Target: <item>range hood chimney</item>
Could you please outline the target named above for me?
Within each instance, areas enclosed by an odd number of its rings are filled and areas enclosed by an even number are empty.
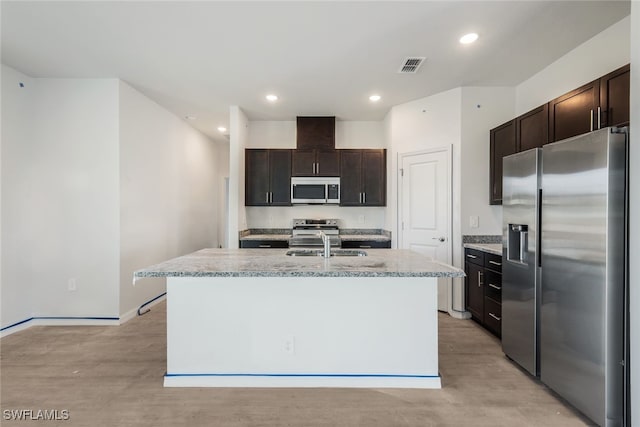
[[[297,149],[335,149],[335,116],[297,116]]]

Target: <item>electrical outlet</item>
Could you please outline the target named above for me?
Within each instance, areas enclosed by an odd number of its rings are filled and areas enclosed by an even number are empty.
[[[273,215],[270,215],[269,218],[269,225],[272,226],[273,226]]]
[[[70,278],[68,281],[68,291],[77,291],[77,287],[76,280],[75,278]]]
[[[363,215],[359,215],[358,218],[358,223],[360,224],[364,224],[365,222],[365,216]]]
[[[479,226],[479,217],[477,216],[470,216],[469,223],[470,228],[478,228]]]
[[[286,353],[293,354],[295,353],[295,337],[293,336],[289,336],[285,338],[284,345],[284,350]]]

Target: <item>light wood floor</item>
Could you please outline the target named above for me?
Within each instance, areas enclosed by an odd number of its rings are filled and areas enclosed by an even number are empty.
[[[1,426],[234,426],[361,426],[365,427],[418,426],[589,426],[587,421],[559,400],[541,384],[524,374],[502,355],[499,341],[470,320],[457,320],[443,314],[439,314],[440,350],[440,367],[444,387],[440,390],[381,389],[227,389],[163,388],[163,377],[166,367],[166,310],[164,303],[152,308],[151,312],[118,327],[34,327],[3,338],[0,342],[1,409],[68,409],[71,418],[67,421],[6,421],[0,417]]]

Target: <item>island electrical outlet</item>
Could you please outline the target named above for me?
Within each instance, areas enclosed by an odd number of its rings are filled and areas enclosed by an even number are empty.
[[[293,336],[289,336],[285,338],[284,345],[284,350],[286,353],[293,354],[295,353],[295,337]]]

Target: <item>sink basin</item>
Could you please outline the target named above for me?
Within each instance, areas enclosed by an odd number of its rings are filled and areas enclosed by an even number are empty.
[[[323,256],[323,250],[319,249],[293,249],[286,252],[286,256]],[[362,250],[352,249],[331,249],[331,256],[367,256],[366,252]]]

